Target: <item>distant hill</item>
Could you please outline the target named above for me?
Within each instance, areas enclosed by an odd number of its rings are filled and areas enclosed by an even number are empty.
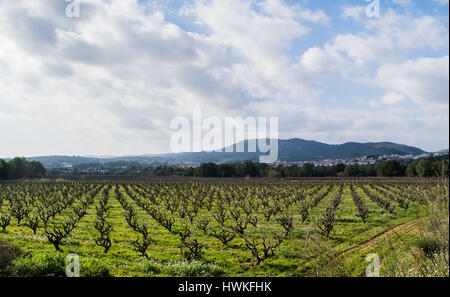
[[[318,161],[326,159],[332,159],[351,158],[365,156],[378,156],[395,154],[402,155],[419,155],[427,152],[418,148],[389,142],[367,143],[362,143],[350,142],[338,145],[332,145],[315,141],[293,138],[295,139],[279,140],[279,159],[285,161]],[[208,162],[220,163],[229,162],[239,162],[247,160],[258,161],[260,152],[248,153],[244,153],[236,152],[236,143],[231,153],[226,153],[223,148],[221,152],[212,152],[174,153],[154,155],[131,156],[115,157],[103,157],[57,156],[33,157],[27,159],[31,161],[41,161],[46,168],[65,167],[87,164],[104,164],[110,162],[136,162],[147,165],[170,164],[184,163],[185,164],[196,164]],[[244,145],[245,151],[248,151],[248,145],[254,143],[256,140],[245,140]]]
[[[318,161],[326,159],[332,159],[351,158],[365,156],[378,156],[395,154],[402,155],[419,155],[427,152],[418,148],[404,145],[387,142],[371,143],[361,143],[351,142],[338,145],[332,145],[315,141],[294,138],[287,140],[279,140],[278,144],[279,150],[279,159],[285,161]],[[199,152],[197,153],[191,153],[169,154],[163,155],[167,158],[179,161],[208,162],[234,162],[247,160],[258,161],[260,152],[252,153],[240,153],[236,152],[232,153],[218,152]],[[248,151],[248,145],[256,140],[245,140],[244,145],[245,151]],[[236,151],[236,143],[233,147],[233,151]]]
[[[401,155],[407,155],[411,154],[418,155],[426,152],[418,148],[404,145],[387,142],[369,143],[362,143],[350,142],[338,145],[333,145],[312,141],[305,140],[296,138],[297,139],[284,140],[280,140],[279,145],[279,155],[281,160],[292,161],[315,161],[329,159],[349,158],[365,156],[376,156],[396,154]]]
[[[143,156],[117,157],[97,157],[91,156],[87,157],[77,156],[44,156],[40,157],[33,157],[27,158],[27,160],[34,161],[38,161],[42,163],[46,168],[56,168],[78,166],[80,165],[97,164],[116,163],[120,162],[131,163],[137,162],[142,164],[150,165],[165,162],[164,158],[158,156],[152,157]]]
[[[31,157],[27,158],[27,160],[32,161],[38,161],[44,164],[50,165],[55,164],[61,164],[65,163],[73,165],[76,165],[90,163],[94,163],[98,162],[98,158],[92,157],[69,156],[42,156],[40,157]]]

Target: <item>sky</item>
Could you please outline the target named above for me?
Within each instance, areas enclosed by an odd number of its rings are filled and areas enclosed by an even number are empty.
[[[180,116],[191,118],[194,108],[201,108],[203,116],[232,117],[279,117],[279,138],[284,139],[295,137],[336,144],[352,141],[361,142],[387,141],[416,146],[428,151],[436,151],[449,147],[449,0],[380,0],[380,17],[370,17],[366,14],[367,0],[152,0],[80,0],[80,18],[66,16],[67,1],[61,0],[0,0],[0,157],[55,155],[125,155],[170,152],[170,140],[175,131],[169,129],[171,120]]]

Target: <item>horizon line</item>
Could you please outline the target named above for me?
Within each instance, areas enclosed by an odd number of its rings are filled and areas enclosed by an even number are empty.
[[[93,158],[100,159],[132,157],[152,156],[158,156],[172,154],[195,153],[205,153],[209,151],[200,151],[198,152],[185,152],[175,153],[171,152],[155,153],[128,154],[118,155],[112,154],[85,155],[63,154],[34,155],[30,156],[21,156],[17,155],[13,157],[0,157],[0,159],[13,159],[17,157],[26,158],[55,157],[70,157]],[[348,141],[343,143],[335,144],[317,141],[315,140],[305,139],[297,137],[292,137],[294,138],[280,139],[279,137],[278,141],[301,140],[329,145],[335,145],[337,146],[351,143],[362,144],[387,143],[412,147],[419,149],[427,153],[435,153],[443,151],[448,150],[450,146],[446,148],[434,151],[427,151],[419,147],[411,145],[398,143],[390,141],[372,141],[366,142]],[[258,140],[264,138],[254,138],[252,139],[245,139],[241,141],[233,143],[233,144],[229,146],[233,146],[241,142]],[[227,147],[225,146],[220,149],[224,149]],[[272,138],[266,138],[267,140]]]

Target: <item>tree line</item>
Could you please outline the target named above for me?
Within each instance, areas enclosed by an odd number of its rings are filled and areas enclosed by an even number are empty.
[[[175,176],[198,177],[269,177],[273,178],[282,177],[375,177],[418,177],[449,176],[449,161],[447,156],[438,158],[424,158],[408,162],[403,162],[395,160],[384,161],[373,165],[348,165],[340,164],[333,166],[315,166],[310,163],[305,163],[302,167],[294,166],[271,166],[266,164],[249,161],[222,164],[204,163],[197,167],[165,166],[143,166],[139,164],[134,164],[126,169],[109,168],[102,166],[102,175],[154,176]],[[0,179],[40,178],[46,176],[46,170],[40,162],[30,162],[22,158],[15,158],[8,163],[0,159]],[[68,174],[52,170],[47,174],[53,176]],[[68,175],[87,175],[75,169]],[[94,175],[99,173],[93,171]]]
[[[42,163],[37,161],[27,161],[25,158],[17,157],[8,162],[0,158],[0,180],[12,180],[26,178],[41,178],[46,176],[46,170]]]
[[[348,165],[340,164],[333,166],[315,166],[309,163],[303,164],[303,167],[293,166],[279,166],[275,167],[264,164],[247,161],[240,163],[221,164],[209,163],[204,163],[195,168],[191,167],[185,168],[170,166],[159,166],[150,170],[149,174],[160,176],[168,176],[172,175],[181,176],[210,177],[316,177],[334,177],[338,176],[345,177],[423,177],[449,176],[449,163],[448,159],[436,160],[427,159],[423,158],[406,163],[395,160],[380,162],[374,165]]]

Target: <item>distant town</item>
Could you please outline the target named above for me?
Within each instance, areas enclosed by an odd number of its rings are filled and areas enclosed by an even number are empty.
[[[327,159],[319,161],[306,161],[290,162],[279,160],[271,164],[271,166],[296,166],[301,167],[307,163],[311,164],[317,167],[321,166],[328,167],[335,166],[340,164],[347,165],[357,165],[361,166],[370,165],[374,165],[378,162],[382,162],[392,160],[402,161],[407,162],[415,160],[422,158],[439,157],[444,156],[450,154],[447,152],[439,152],[437,153],[426,153],[418,155],[400,155],[396,154],[377,156],[366,156],[349,158],[335,159]]]

